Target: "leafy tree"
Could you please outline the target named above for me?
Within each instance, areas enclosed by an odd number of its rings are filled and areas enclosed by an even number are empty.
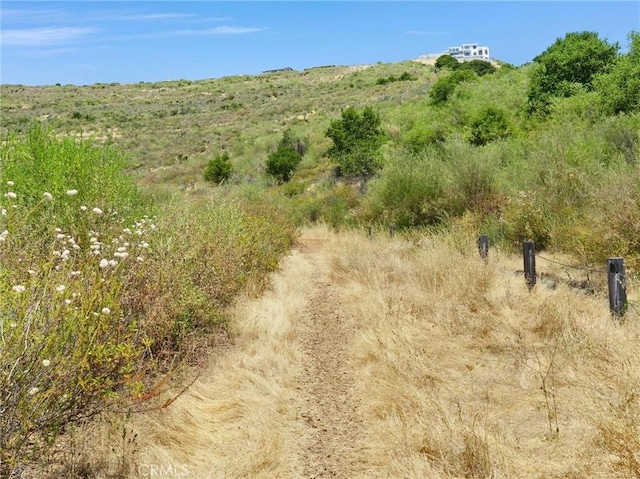
[[[565,34],[564,39],[559,39],[542,53],[533,59],[538,64],[532,73],[528,96],[529,110],[533,112],[547,112],[551,97],[558,96],[565,97],[572,96],[581,86],[587,89],[591,89],[593,80],[596,75],[605,71],[615,60],[619,47],[617,43],[611,44],[599,38],[597,33],[584,31]]]
[[[459,64],[457,70],[471,70],[475,72],[478,76],[482,76],[488,74],[494,73],[497,69],[489,62],[482,60],[475,59],[470,61]]]
[[[446,102],[449,97],[459,83],[466,81],[470,81],[476,78],[476,76],[472,70],[459,70],[452,73],[452,74],[445,77],[441,77],[433,86],[429,94],[434,104],[438,105]]]
[[[382,161],[381,148],[387,138],[381,128],[381,117],[368,105],[361,113],[352,107],[342,110],[341,118],[331,122],[326,134],[333,142],[327,153],[328,157],[335,161],[338,165],[341,173],[347,176],[369,176],[375,173],[381,166]]]
[[[291,130],[287,129],[283,134],[282,138],[278,145],[277,149],[269,155],[266,164],[266,172],[280,182],[288,182],[297,168],[302,159],[302,155],[299,150],[300,142],[296,141],[293,137]]]
[[[630,32],[629,37],[630,45],[629,52],[621,57],[610,72],[598,76],[594,81],[596,90],[600,93],[603,106],[606,112],[612,114],[623,112],[627,113],[640,110],[640,32]]]
[[[489,107],[484,110],[472,124],[472,129],[470,141],[474,146],[481,146],[498,139],[510,136],[509,124],[505,113],[499,108]]]
[[[450,55],[446,54],[447,55],[442,55],[438,57],[435,63],[435,67],[440,69],[441,68],[447,68],[454,69],[458,68],[460,64],[457,59]]]
[[[232,172],[232,168],[228,151],[221,154],[217,154],[214,159],[210,160],[204,173],[204,177],[205,181],[212,182],[219,184],[228,180]]]

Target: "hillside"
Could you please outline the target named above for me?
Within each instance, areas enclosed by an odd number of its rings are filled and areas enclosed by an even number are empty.
[[[518,68],[444,59],[433,66],[416,62],[319,68],[197,81],[40,87],[0,86],[0,254],[0,401],[0,474],[81,477],[144,477],[139,467],[180,466],[194,477],[549,477],[635,477],[639,472],[637,343],[640,248],[640,34],[631,31],[628,53],[591,32],[576,32],[556,41],[530,64]],[[613,322],[606,303],[605,259],[624,258],[629,301],[622,320]],[[534,240],[540,266],[538,286],[529,293],[522,278],[522,241]],[[492,254],[486,264],[477,257],[477,235],[488,234]]]

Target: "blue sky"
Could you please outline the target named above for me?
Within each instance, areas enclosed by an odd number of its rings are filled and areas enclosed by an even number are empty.
[[[628,1],[475,1],[471,2],[393,1],[283,1],[234,2],[211,1],[71,1],[65,2],[1,1],[1,60],[0,83],[33,85],[157,81],[183,79],[195,80],[242,74],[256,74],[268,69],[291,67],[297,70],[325,64],[345,65],[394,62],[413,59],[423,54],[440,52],[453,45],[476,42],[490,47],[492,56],[516,65],[526,63],[568,32],[589,30],[626,48],[630,30],[640,31],[640,0]]]

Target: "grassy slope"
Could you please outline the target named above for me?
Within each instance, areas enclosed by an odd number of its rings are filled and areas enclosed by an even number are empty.
[[[314,159],[321,158],[323,146],[329,146],[323,134],[329,121],[339,116],[340,109],[350,105],[376,104],[382,109],[423,98],[433,80],[432,68],[414,61],[370,67],[335,67],[252,76],[240,76],[198,81],[178,81],[155,83],[34,87],[2,85],[2,133],[19,128],[34,119],[46,120],[60,134],[92,134],[104,139],[109,138],[131,155],[137,171],[150,183],[166,182],[183,185],[200,180],[205,163],[222,149],[229,150],[235,166],[243,176],[255,178],[262,167],[269,148],[277,143],[280,134],[287,125],[309,138]],[[404,71],[417,75],[418,81],[376,85],[376,79],[392,74],[399,75]]]

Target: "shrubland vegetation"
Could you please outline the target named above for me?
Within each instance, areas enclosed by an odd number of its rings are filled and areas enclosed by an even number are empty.
[[[535,239],[537,247],[563,252],[579,263],[601,263],[607,256],[624,256],[633,273],[640,264],[640,33],[631,32],[626,52],[592,32],[576,32],[559,39],[530,64],[517,67],[439,61],[438,69],[415,62],[327,68],[207,80],[111,85],[29,87],[3,84],[1,91],[0,187],[3,191],[0,233],[2,301],[0,391],[3,409],[0,445],[4,470],[32,457],[64,431],[65,424],[95,414],[110,404],[128,404],[154,396],[154,374],[167,370],[171,357],[183,357],[210,328],[224,323],[224,308],[238,290],[263,279],[294,240],[296,226],[323,221],[335,228],[394,225],[400,230],[440,231],[462,223],[471,233],[486,232],[493,243],[509,249],[524,239]]]

